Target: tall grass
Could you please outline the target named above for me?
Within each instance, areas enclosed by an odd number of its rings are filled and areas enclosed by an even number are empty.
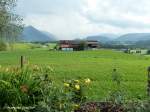
[[[76,82],[76,80],[65,82],[58,86],[55,82],[51,77],[52,75],[53,69],[49,66],[40,67],[36,65],[33,66],[28,66],[22,69],[18,68],[4,68],[0,67],[0,108],[9,107],[34,107],[33,111],[40,111],[44,109],[44,112],[58,112],[56,111],[70,112],[75,109],[82,103],[83,103],[83,97],[85,102],[85,97],[84,97],[82,89],[84,86],[81,81]],[[86,84],[90,82],[89,80],[82,81]]]
[[[2,107],[6,105],[12,106],[16,105],[15,106],[23,105],[25,106],[32,105],[36,105],[38,102],[43,100],[43,93],[46,92],[46,88],[47,90],[50,84],[51,86],[51,80],[48,75],[48,69],[42,69],[37,66],[32,66],[34,67],[27,67],[23,69],[15,68],[1,68],[0,73],[0,95],[1,99],[0,102],[0,106]]]

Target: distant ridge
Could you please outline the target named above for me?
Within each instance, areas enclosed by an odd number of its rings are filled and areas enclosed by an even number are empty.
[[[131,44],[141,41],[150,41],[150,33],[130,33],[119,36],[114,34],[111,34],[107,33],[109,34],[105,33],[107,34],[102,34],[94,36],[89,36],[85,39],[90,40],[96,40],[102,43],[110,43],[110,44],[115,42],[116,43],[122,44],[131,43]]]
[[[143,41],[150,40],[150,33],[128,33],[130,34],[126,34],[121,36],[114,41],[126,42],[131,41],[129,42],[134,42]]]
[[[90,36],[85,39],[87,40],[95,40],[100,42],[104,42],[104,43],[111,40],[110,38],[102,36]]]
[[[114,34],[108,34],[110,33],[106,34],[108,33],[105,33],[97,35],[89,36],[85,39],[90,40],[96,40],[100,42],[104,43],[114,40],[114,38],[117,38],[118,36]]]
[[[38,30],[32,26],[29,26],[25,27],[22,33],[21,37],[21,41],[28,42],[46,42],[55,41],[56,39],[54,35],[50,33],[44,32]]]

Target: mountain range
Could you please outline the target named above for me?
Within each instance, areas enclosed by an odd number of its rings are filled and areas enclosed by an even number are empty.
[[[21,41],[26,42],[50,42],[58,40],[56,38],[53,34],[49,33],[50,32],[41,31],[37,29],[32,26],[28,26],[26,27],[25,27],[21,35]]]
[[[86,40],[96,40],[102,43],[106,43],[114,40],[120,35],[108,33],[102,33],[102,34],[90,36],[87,37]]]
[[[113,39],[109,37],[101,35],[98,35],[94,36],[89,36],[85,39],[88,40],[96,40],[100,42],[105,43],[109,41],[112,41]]]
[[[133,42],[143,41],[150,40],[150,33],[128,33],[130,34],[126,34],[121,36],[116,39],[116,41],[125,42],[130,42],[128,41]]]
[[[86,40],[96,40],[102,43],[116,43],[127,44],[125,43],[140,44],[140,42],[143,46],[144,45],[143,43],[150,43],[150,33],[130,33],[122,35],[113,34],[109,33],[102,33],[98,35],[93,35],[86,37]],[[51,33],[43,31],[41,31],[32,26],[29,26],[25,27],[21,35],[21,41],[26,42],[50,42],[57,41],[57,37]]]
[[[127,33],[129,34],[125,34],[120,36],[116,35],[116,38],[115,35],[112,34],[110,35],[111,34],[107,35],[106,34],[104,35],[102,34],[94,36],[89,36],[85,39],[90,40],[96,40],[103,43],[109,42],[114,41],[112,42],[124,43],[128,43],[128,42],[132,43],[136,43],[140,41],[145,41],[150,40],[150,33]]]

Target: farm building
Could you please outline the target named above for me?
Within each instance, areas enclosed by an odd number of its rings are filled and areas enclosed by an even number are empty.
[[[100,48],[99,47],[99,42],[97,41],[86,41],[72,40],[61,40],[60,42],[59,40],[58,47],[59,45],[59,50],[68,51],[73,51],[88,50],[92,50]]]
[[[95,50],[96,49],[100,48],[100,45],[98,41],[93,41],[95,40],[91,41],[93,40],[89,41],[86,41],[87,49]]]
[[[141,54],[145,55],[148,54],[148,50],[144,49],[129,49],[125,51],[125,53],[134,54]]]

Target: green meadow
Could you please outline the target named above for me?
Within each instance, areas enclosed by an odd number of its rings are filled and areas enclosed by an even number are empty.
[[[142,98],[142,99],[146,97],[147,75],[147,67],[150,66],[150,58],[146,56],[126,54],[118,51],[112,50],[103,50],[103,49],[96,51],[85,51],[73,52],[53,51],[49,51],[48,48],[42,48],[28,49],[28,46],[24,45],[21,45],[22,47],[19,44],[15,46],[17,48],[12,51],[4,51],[0,52],[0,65],[3,67],[20,66],[20,57],[21,55],[25,56],[31,65],[41,65],[39,66],[47,65],[51,66],[53,69],[53,73],[51,74],[51,78],[58,82],[58,85],[63,81],[68,79],[89,78],[93,81],[92,82],[90,86],[90,89],[86,91],[89,100],[98,100],[96,101],[102,100],[108,96],[110,92],[110,91],[114,90],[116,85],[112,80],[112,75],[113,69],[117,69],[118,75],[119,73],[122,78],[121,86],[125,92],[126,98],[133,98],[131,99],[138,98]],[[16,49],[18,48],[22,48],[23,49]]]

